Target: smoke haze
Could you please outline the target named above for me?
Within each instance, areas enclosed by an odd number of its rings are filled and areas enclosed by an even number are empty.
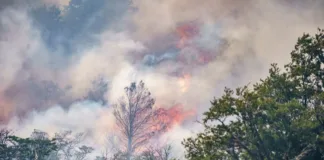
[[[181,108],[180,114],[184,118],[160,138],[166,141],[173,141],[179,156],[183,156],[183,149],[180,143],[184,136],[189,136],[201,129],[194,121],[210,106],[209,102],[213,97],[221,96],[224,86],[235,87],[256,81],[267,75],[270,63],[277,62],[281,66],[289,61],[290,54],[298,37],[305,33],[314,33],[318,27],[324,27],[324,1],[320,0],[305,1],[279,0],[264,1],[260,0],[202,0],[112,0],[1,0],[0,5],[0,114],[1,124],[15,130],[18,135],[27,136],[36,128],[51,134],[66,129],[87,133],[89,142],[100,150],[103,145],[102,140],[107,135],[113,134],[112,129],[114,122],[110,107],[123,93],[123,88],[134,81],[143,80],[148,88],[156,99],[156,106],[172,110],[176,106]],[[195,114],[184,114],[192,111]]]

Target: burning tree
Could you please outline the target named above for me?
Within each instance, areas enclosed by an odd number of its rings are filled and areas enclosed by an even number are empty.
[[[130,160],[134,152],[150,140],[152,137],[165,130],[166,126],[163,122],[158,120],[156,117],[159,117],[158,113],[153,108],[155,101],[151,96],[151,94],[145,86],[142,80],[137,85],[134,81],[129,87],[125,87],[125,94],[114,106],[114,115],[116,119],[116,123],[121,133],[121,140],[125,143],[125,147],[127,150],[127,159]]]

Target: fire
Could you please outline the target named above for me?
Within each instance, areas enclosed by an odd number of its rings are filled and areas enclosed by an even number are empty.
[[[148,128],[144,127],[146,132],[151,133],[140,137],[142,139],[150,139],[154,137],[157,138],[169,131],[175,126],[180,125],[187,119],[195,115],[197,111],[193,109],[189,110],[185,110],[183,106],[184,105],[178,104],[176,105],[175,105],[170,108],[166,108],[159,106],[154,112],[154,119],[149,123],[148,124]],[[119,131],[124,132],[119,128],[118,124],[113,124],[111,127],[112,131]],[[142,152],[146,150],[146,148],[137,148],[134,152],[138,153]],[[127,139],[123,138],[119,139],[121,143],[127,143]],[[153,124],[153,126],[149,125]],[[122,148],[125,149],[126,151],[126,148]]]
[[[191,75],[189,74],[184,74],[183,76],[179,78],[178,82],[180,87],[181,92],[183,93],[187,91],[188,89],[189,88]]]
[[[167,109],[163,108],[159,108],[158,111],[158,120],[162,122],[166,125],[167,129],[167,130],[172,128],[173,126],[178,125],[179,125],[184,122],[184,120],[188,119],[190,117],[194,116],[196,112],[192,109],[193,110],[187,110],[189,111],[184,110],[182,105],[180,104],[179,104]]]
[[[177,41],[176,47],[179,49],[184,49],[184,47],[190,47],[191,52],[193,53],[186,53],[180,54],[177,59],[183,63],[191,65],[202,65],[206,64],[215,58],[215,54],[212,53],[214,52],[204,48],[203,48],[191,41],[193,39],[199,36],[199,29],[195,23],[187,23],[185,24],[180,26],[176,28],[176,32],[179,38],[178,43]]]

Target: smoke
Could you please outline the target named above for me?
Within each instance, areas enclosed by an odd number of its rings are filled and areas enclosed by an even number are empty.
[[[89,141],[93,140],[98,148],[102,147],[100,136],[113,133],[112,126],[114,120],[111,114],[110,106],[124,92],[123,88],[133,81],[143,80],[148,88],[156,99],[156,106],[171,110],[175,106],[181,103],[183,114],[194,110],[197,114],[186,117],[160,139],[169,139],[175,143],[177,153],[184,153],[179,141],[202,129],[193,121],[209,108],[212,97],[221,95],[224,86],[237,87],[257,80],[266,76],[270,63],[276,62],[282,65],[289,61],[291,51],[298,37],[303,33],[314,33],[318,27],[323,27],[323,0],[314,0],[310,2],[285,0],[285,1],[274,0],[270,1],[252,0],[207,0],[203,1],[189,0],[131,0],[108,1],[72,0],[38,0],[20,1],[0,1],[0,4],[0,119],[7,127],[15,129],[17,134],[27,136],[35,128],[52,133],[68,128],[81,132],[87,132]]]
[[[115,77],[119,74],[126,69],[128,64],[125,58],[127,55],[127,53],[133,52],[137,52],[141,51],[145,49],[143,45],[139,43],[134,41],[128,37],[123,33],[104,33],[100,38],[100,42],[97,47],[84,51],[81,57],[72,58],[73,63],[69,69],[66,76],[67,78],[67,84],[74,84],[71,91],[73,95],[78,96],[84,96],[90,90],[92,86],[92,82],[96,80],[98,77],[102,76],[106,79],[110,80]],[[125,82],[123,85],[126,86]],[[113,88],[115,85],[112,85]]]
[[[44,3],[48,5],[52,5],[56,6],[60,8],[64,7],[69,6],[71,0],[42,0],[43,2]]]
[[[30,136],[31,132],[36,128],[40,130],[45,131],[52,137],[53,137],[55,133],[59,133],[63,131],[73,131],[73,133],[83,133],[87,137],[80,143],[94,147],[96,151],[93,156],[99,156],[103,148],[107,146],[107,135],[114,135],[113,131],[111,130],[115,125],[114,120],[111,109],[103,106],[99,103],[88,101],[73,103],[69,108],[70,109],[65,109],[60,106],[53,106],[47,110],[43,112],[35,112],[37,111],[30,112],[23,122],[19,122],[19,117],[13,117],[8,125],[12,128],[14,132],[17,136],[26,137]]]
[[[87,134],[93,135],[95,138],[96,143],[99,143],[106,138],[105,135],[112,131],[108,130],[114,126],[114,120],[111,114],[110,108],[104,107],[101,104],[89,101],[82,102],[78,102],[71,105],[69,109],[65,109],[60,106],[53,106],[47,110],[42,112],[38,112],[34,111],[28,114],[29,119],[23,122],[19,122],[18,117],[13,118],[8,125],[18,129],[14,130],[21,136],[25,137],[31,135],[28,131],[32,130],[36,128],[41,130],[46,131],[52,136],[57,133],[63,130],[71,130],[74,132],[84,132]]]

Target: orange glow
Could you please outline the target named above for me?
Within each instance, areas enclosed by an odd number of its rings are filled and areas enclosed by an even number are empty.
[[[178,48],[183,48],[186,44],[187,46],[188,41],[192,38],[197,35],[198,31],[197,27],[193,26],[195,25],[190,24],[186,24],[181,26],[180,25],[177,29],[176,27],[176,31],[180,39],[177,45]]]
[[[176,28],[176,32],[179,38],[179,39],[176,45],[177,48],[182,49],[187,46],[190,46],[191,50],[192,50],[198,53],[197,54],[196,57],[192,60],[186,60],[186,55],[181,55],[178,57],[179,61],[183,62],[184,63],[189,63],[192,65],[200,65],[205,64],[209,62],[213,59],[213,55],[212,52],[205,50],[202,48],[201,48],[193,43],[190,43],[190,39],[191,40],[197,36],[198,36],[199,32],[199,27],[198,29],[197,24],[191,23],[187,23],[185,24],[180,26]],[[182,83],[184,82],[179,82]]]
[[[166,129],[168,130],[172,128],[172,127],[176,125],[180,125],[185,120],[189,118],[190,117],[194,116],[196,113],[196,111],[192,109],[193,110],[187,110],[189,111],[184,110],[182,105],[180,104],[179,104],[167,109],[163,108],[159,108],[158,111],[159,115],[158,120],[163,122],[165,123],[167,127]]]
[[[182,104],[179,104],[175,105],[170,108],[164,108],[160,106],[155,110],[154,119],[152,122],[147,125],[154,124],[148,128],[146,128],[145,132],[149,133],[153,133],[154,134],[149,134],[144,137],[140,137],[143,139],[147,138],[149,139],[153,137],[157,138],[158,137],[169,131],[174,127],[178,125],[181,125],[185,120],[190,118],[196,115],[196,111],[195,109],[185,110]],[[121,131],[118,125],[118,124],[115,123],[111,128],[112,131]],[[139,153],[144,151],[148,149],[146,148],[138,147],[140,148],[136,148],[135,153]],[[122,138],[120,139],[122,143],[126,143],[126,139]],[[126,147],[122,149],[126,150]]]
[[[183,93],[187,91],[188,89],[189,88],[191,75],[189,74],[184,74],[183,76],[179,78],[178,82],[181,90],[182,93],[183,91]]]
[[[4,95],[0,93],[0,124],[2,123],[6,123],[8,120],[10,115],[13,111],[13,107],[11,103]]]

